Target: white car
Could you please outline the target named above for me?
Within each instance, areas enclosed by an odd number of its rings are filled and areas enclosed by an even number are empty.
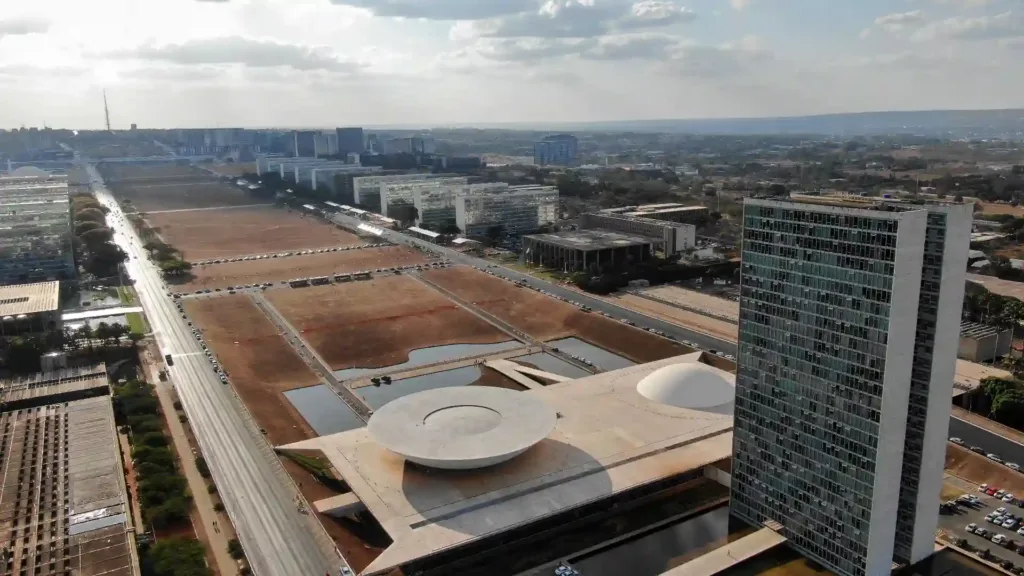
[[[1003,545],[1007,540],[1007,538],[1001,534],[997,534],[991,538],[992,542],[998,545]]]
[[[986,455],[987,458],[993,461],[998,463],[1002,463],[1003,461],[998,455],[990,453]]]
[[[1006,529],[1012,529],[1016,527],[1017,522],[1014,518],[1009,518],[1002,523],[1001,526]]]
[[[1006,465],[1009,468],[1015,471],[1020,471],[1021,467],[1017,464],[1012,462],[1007,462]]]
[[[1005,503],[1013,503],[1015,502],[1015,498],[1011,493],[1007,493],[1001,500]]]

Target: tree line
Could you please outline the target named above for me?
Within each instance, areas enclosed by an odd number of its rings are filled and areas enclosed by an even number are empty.
[[[106,278],[118,275],[118,266],[127,259],[127,255],[113,242],[113,234],[107,225],[106,216],[109,210],[100,204],[92,194],[79,194],[71,197],[71,206],[74,235],[73,244],[76,260],[85,272],[97,278]]]

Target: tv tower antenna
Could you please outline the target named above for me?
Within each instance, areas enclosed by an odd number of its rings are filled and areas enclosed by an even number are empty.
[[[105,114],[106,128],[107,132],[111,132],[111,128],[109,112],[105,90],[103,90],[104,110]]]

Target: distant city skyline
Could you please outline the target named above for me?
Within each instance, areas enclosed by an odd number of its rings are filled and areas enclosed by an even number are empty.
[[[102,91],[106,87],[114,127],[262,126],[323,127],[569,122],[666,118],[766,117],[875,110],[1011,108],[1024,105],[1024,78],[1011,72],[1024,51],[1024,15],[1013,0],[867,0],[853,3],[759,0],[499,0],[484,2],[448,0],[154,0],[141,4],[133,0],[39,0],[8,7],[0,20],[0,85],[5,95],[0,126],[47,125],[84,129],[103,128]]]

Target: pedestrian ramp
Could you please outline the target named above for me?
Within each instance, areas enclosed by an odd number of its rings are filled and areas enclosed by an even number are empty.
[[[712,576],[761,554],[785,542],[787,537],[781,535],[774,527],[766,526],[760,530],[734,541],[663,573],[661,576]]]

